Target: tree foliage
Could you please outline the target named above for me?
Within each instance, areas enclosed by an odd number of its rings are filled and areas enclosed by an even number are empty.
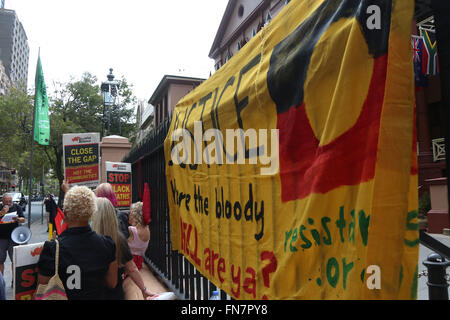
[[[13,87],[8,95],[0,96],[0,140],[1,144],[0,159],[8,164],[12,170],[12,168],[16,169],[19,180],[19,186],[23,185],[27,186],[27,179],[29,178],[31,139],[33,112],[33,96],[28,95],[24,90]],[[42,150],[36,149],[34,155],[34,161],[33,176],[38,177],[42,176],[42,166],[47,165],[47,160]]]
[[[54,170],[61,185],[64,178],[63,167],[63,160],[62,135],[66,133],[77,133],[100,132],[102,136],[105,131],[105,122],[103,100],[98,82],[96,77],[88,73],[84,73],[79,81],[73,81],[66,84],[58,84],[51,99],[50,106],[50,112],[51,134],[49,150],[45,150]],[[122,135],[126,137],[132,135],[134,110],[133,104],[136,100],[131,91],[131,87],[123,77],[120,83],[119,98],[121,102],[120,120],[122,125]],[[119,121],[111,121],[111,134],[118,134]],[[116,114],[112,113],[111,119],[119,119],[118,110]]]
[[[49,146],[41,146],[35,143],[33,167],[33,176],[40,180],[43,165],[46,172],[52,172],[61,185],[64,178],[63,167],[63,158],[62,135],[66,133],[100,132],[102,137],[107,133],[106,115],[110,111],[104,107],[99,82],[97,78],[89,73],[84,73],[79,80],[72,79],[69,83],[56,83],[52,93],[48,89],[51,136]],[[33,112],[33,97],[19,90],[12,89],[10,94],[0,97],[0,138],[2,144],[2,150],[0,158],[17,167],[21,177],[25,179],[29,173],[29,164],[31,144],[31,136]],[[136,100],[132,92],[132,87],[123,76],[119,81],[120,85],[118,99],[120,106],[120,119],[118,108],[111,108],[111,118],[110,135],[119,135],[119,118],[121,126],[121,135],[130,138],[134,136],[135,127],[134,108]]]

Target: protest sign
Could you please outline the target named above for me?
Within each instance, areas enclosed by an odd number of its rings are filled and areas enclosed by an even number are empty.
[[[15,300],[32,300],[33,295],[37,287],[37,273],[38,271],[37,264],[45,242],[32,244],[16,246],[15,245],[13,254],[14,268],[14,296]]]
[[[129,163],[111,162],[105,161],[106,173],[106,181],[112,185],[114,189],[118,204],[118,207],[130,207],[131,203],[131,164]]]
[[[94,187],[98,185],[100,181],[99,158],[99,153],[100,133],[80,133],[76,134],[63,134],[63,146],[64,172],[66,181],[71,185],[84,185],[90,187]]]

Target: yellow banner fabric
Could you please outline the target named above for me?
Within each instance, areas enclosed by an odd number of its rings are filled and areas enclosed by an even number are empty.
[[[175,108],[170,129],[164,144],[172,242],[174,250],[178,250],[205,276],[235,299],[415,299],[417,294],[418,232],[417,169],[414,126],[414,82],[410,39],[414,1],[316,0],[293,0],[266,26],[211,77],[183,98]]]

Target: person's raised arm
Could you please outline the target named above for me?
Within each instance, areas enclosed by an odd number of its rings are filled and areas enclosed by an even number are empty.
[[[64,181],[63,179],[63,183],[61,184],[61,188],[64,193],[67,193],[70,188],[70,186],[65,179]]]

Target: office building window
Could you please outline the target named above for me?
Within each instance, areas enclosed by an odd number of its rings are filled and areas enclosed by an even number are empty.
[[[268,11],[266,17],[265,21],[265,25],[266,25],[271,22],[272,17],[270,13],[270,11]]]
[[[244,12],[244,6],[241,4],[238,9],[238,16],[241,18],[243,16]]]

